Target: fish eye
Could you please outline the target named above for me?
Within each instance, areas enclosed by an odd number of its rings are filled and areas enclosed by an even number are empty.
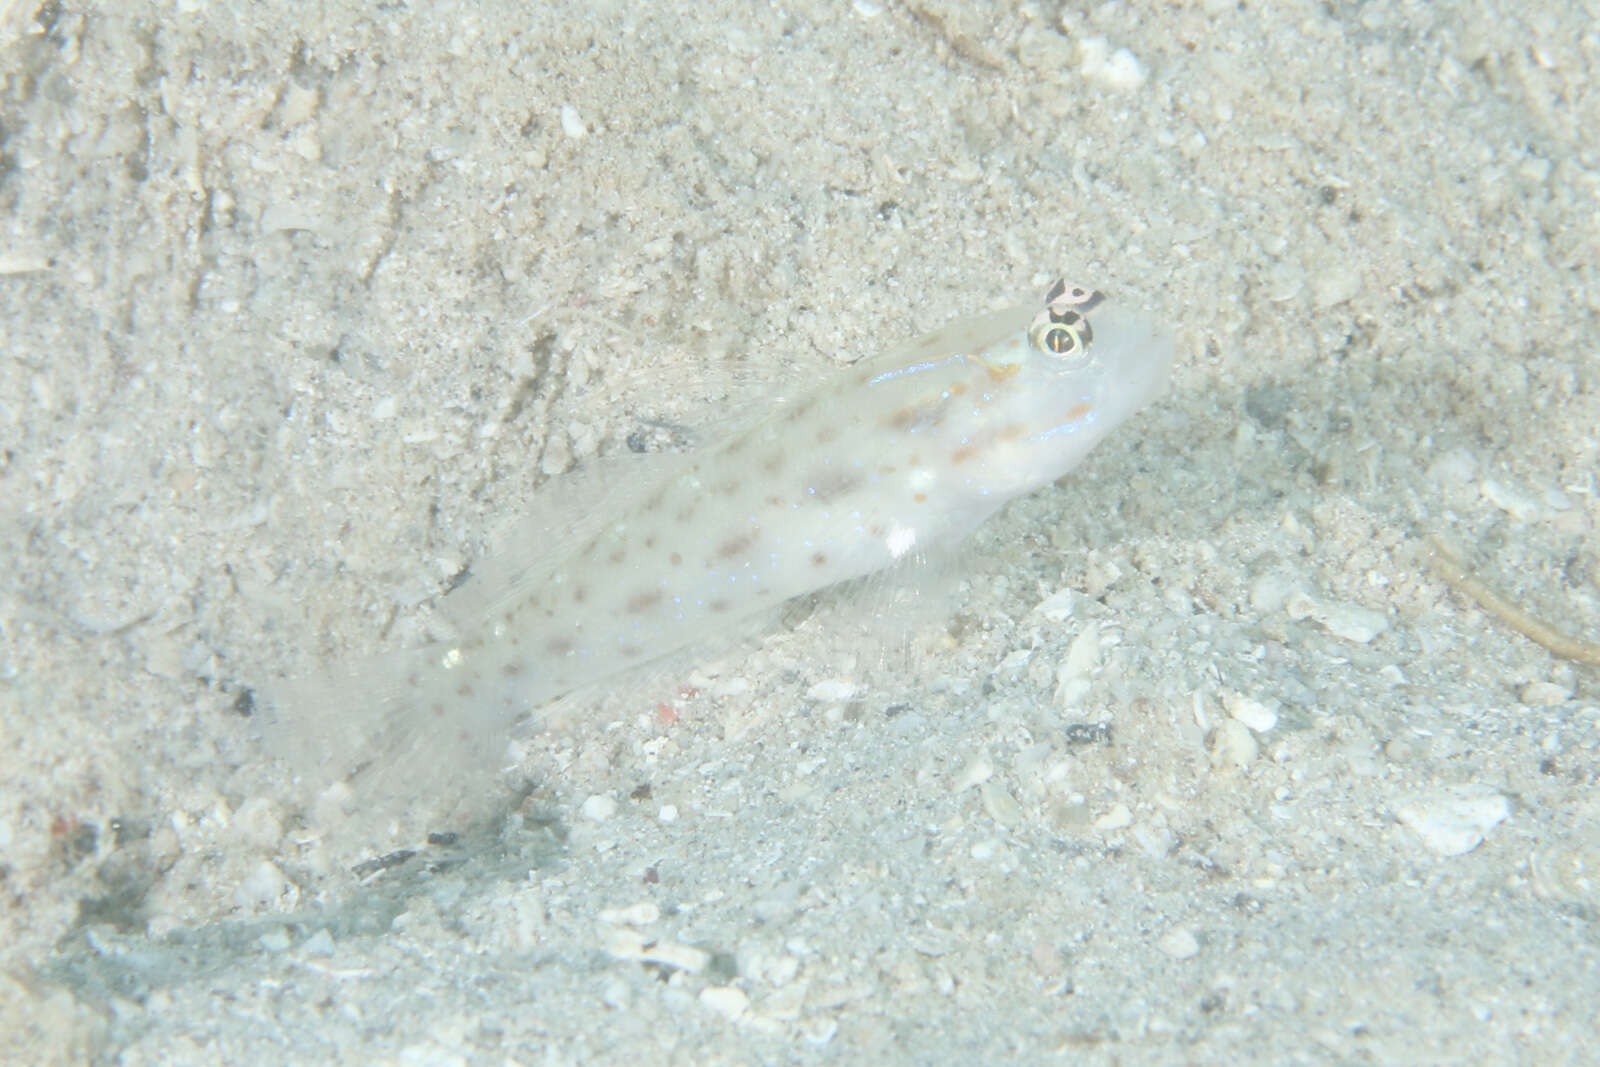
[[[1038,314],[1029,330],[1030,341],[1035,350],[1058,356],[1068,356],[1078,354],[1086,350],[1092,341],[1093,336],[1089,321],[1075,310],[1056,310],[1047,307]]]
[[[1070,285],[1060,278],[1047,291],[1043,308],[1038,312],[1029,328],[1029,339],[1034,350],[1059,357],[1077,356],[1087,350],[1094,337],[1087,314],[1106,300],[1101,291],[1078,285]]]

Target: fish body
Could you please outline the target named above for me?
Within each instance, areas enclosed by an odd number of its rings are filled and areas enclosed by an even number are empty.
[[[458,638],[286,688],[269,702],[274,739],[314,777],[337,778],[362,762],[389,763],[409,752],[433,762],[451,753],[478,759],[532,707],[697,643],[792,598],[888,567],[909,554],[963,537],[1010,500],[1054,481],[1163,387],[1172,356],[1169,338],[1092,290],[1057,283],[1041,302],[949,324],[882,356],[864,361],[785,401],[709,448],[684,458],[654,484],[607,495],[570,550],[552,552],[543,544],[514,544],[439,605],[458,624]]]

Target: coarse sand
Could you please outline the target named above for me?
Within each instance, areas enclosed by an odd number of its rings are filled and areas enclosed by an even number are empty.
[[[1447,585],[1429,558],[1436,537],[1479,579],[1576,640],[1600,639],[1600,271],[1600,37],[1592,4],[1475,2],[907,3],[108,3],[14,0],[0,19],[0,1062],[44,1064],[1451,1063],[1565,1063],[1593,1058],[1600,993],[1600,691],[1595,668],[1552,654]],[[1171,388],[1067,478],[1010,506],[946,559],[805,600],[754,633],[535,715],[468,815],[443,803],[461,782],[419,780],[403,811],[303,795],[258,740],[254,695],[271,682],[427,639],[433,605],[504,524],[616,456],[681,450],[788,383],[813,379],[955,317],[1017,302],[1064,273],[1144,309],[1179,339]]]

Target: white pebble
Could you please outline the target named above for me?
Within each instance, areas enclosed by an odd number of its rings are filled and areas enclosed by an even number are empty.
[[[807,700],[825,703],[846,703],[854,698],[860,687],[856,683],[841,679],[832,679],[819,682],[810,687],[804,695]]]
[[[1059,623],[1071,617],[1074,613],[1076,592],[1069,588],[1057,591],[1035,606],[1033,613],[1040,615],[1050,622]]]
[[[1308,594],[1301,590],[1296,590],[1287,597],[1282,606],[1287,615],[1295,621],[1300,621],[1311,617],[1320,609],[1316,601]]]
[[[983,862],[990,861],[1005,851],[1004,843],[997,838],[989,838],[973,844],[969,850],[969,854],[973,859]]]
[[[1471,452],[1464,448],[1456,448],[1448,451],[1437,458],[1428,468],[1427,474],[1437,484],[1462,486],[1468,484],[1477,474],[1477,462]]]
[[[1142,87],[1147,79],[1147,73],[1143,65],[1131,51],[1125,47],[1113,50],[1105,38],[1095,37],[1079,41],[1079,69],[1086,81],[1103,88],[1121,92],[1133,91]]]
[[[621,908],[602,909],[599,913],[600,921],[636,926],[651,925],[660,919],[660,907],[648,901]]]
[[[641,956],[642,960],[676,968],[691,973],[700,973],[709,963],[711,958],[709,952],[674,942],[660,942],[644,951]]]
[[[711,986],[702,990],[699,998],[702,1004],[728,1019],[733,1020],[744,1014],[749,1005],[749,998],[744,992],[734,987],[726,986]]]
[[[987,781],[994,774],[994,767],[992,762],[986,754],[980,753],[972,759],[953,784],[953,792],[958,793]]]
[[[1471,851],[1481,843],[1486,833],[1510,816],[1509,804],[1504,796],[1481,788],[1468,786],[1422,798],[1401,807],[1397,813],[1400,822],[1417,834],[1431,851],[1443,856],[1459,855]]]
[[[1325,605],[1315,620],[1333,635],[1342,639],[1363,644],[1368,643],[1388,629],[1389,621],[1383,613],[1353,605]]]
[[[1091,676],[1099,662],[1101,646],[1099,628],[1094,622],[1085,625],[1069,646],[1065,659],[1056,674],[1055,700],[1059,706],[1067,709],[1080,708],[1091,688]]]
[[[671,823],[676,821],[679,815],[678,809],[676,805],[668,804],[662,806],[658,813],[658,820],[664,823]]]
[[[789,1021],[798,1019],[803,1011],[809,983],[801,981],[782,986],[763,1001],[762,1012],[767,1018]]]
[[[237,886],[233,895],[234,903],[242,908],[256,908],[276,905],[288,887],[287,880],[278,867],[269,861],[262,861]]]
[[[1123,829],[1132,824],[1132,814],[1130,809],[1124,804],[1119,803],[1093,823],[1094,828],[1099,832],[1106,833]]]
[[[823,1016],[809,1022],[801,1028],[802,1036],[807,1043],[815,1047],[820,1047],[829,1043],[838,1032],[838,1023],[836,1019],[830,1016]]]
[[[1058,684],[1064,684],[1069,680],[1088,677],[1099,661],[1101,648],[1099,628],[1095,622],[1087,623],[1070,644],[1063,664],[1057,678]]]
[[[596,794],[589,797],[584,801],[581,807],[581,813],[584,817],[596,822],[605,822],[615,815],[618,809],[618,804],[616,800],[608,795]]]
[[[1259,754],[1259,745],[1250,730],[1244,723],[1233,718],[1220,724],[1215,737],[1215,753],[1217,758],[1242,770],[1254,763]]]
[[[1186,927],[1174,927],[1166,932],[1157,942],[1157,946],[1161,952],[1175,960],[1187,960],[1199,954],[1200,946],[1196,935]]]
[[[1545,681],[1535,681],[1522,686],[1518,694],[1520,703],[1532,707],[1548,707],[1564,703],[1572,697],[1574,691],[1569,687]]]
[[[670,941],[652,941],[633,928],[622,926],[607,926],[603,935],[604,951],[616,958],[654,963],[691,973],[698,973],[710,963],[710,954],[700,949]]]
[[[627,983],[620,978],[615,978],[606,984],[601,994],[602,1002],[611,1009],[621,1011],[631,1007],[632,995],[630,988]]]
[[[1031,658],[1033,649],[1019,648],[1008,653],[999,665],[998,670],[1002,672],[1014,672],[1026,665]]]
[[[1517,520],[1526,522],[1536,518],[1540,512],[1540,505],[1537,499],[1529,494],[1502,484],[1492,479],[1485,479],[1480,488],[1483,498]]]
[[[302,943],[301,950],[306,956],[321,957],[329,957],[333,955],[335,950],[335,944],[330,933],[324,928],[316,931]]]
[[[280,926],[276,926],[258,936],[258,942],[266,951],[274,953],[286,951],[292,946],[292,941],[286,929]]]
[[[1295,579],[1278,572],[1268,572],[1257,579],[1251,586],[1249,595],[1251,606],[1258,612],[1271,612],[1282,608],[1287,600],[1297,591]]]
[[[999,782],[990,780],[978,787],[984,808],[994,822],[1005,829],[1013,829],[1024,820],[1024,812],[1020,805]]]
[[[1383,613],[1353,605],[1319,602],[1302,591],[1289,596],[1283,607],[1291,618],[1298,620],[1309,618],[1336,637],[1362,644],[1368,643],[1388,629],[1388,618]]]
[[[1253,698],[1235,693],[1230,693],[1224,696],[1224,704],[1231,716],[1242,723],[1256,733],[1264,733],[1270,731],[1277,725],[1278,715],[1274,708]]]
[[[0,275],[12,275],[38,272],[48,270],[50,266],[50,257],[35,252],[20,250],[11,250],[0,253]]]
[[[1161,859],[1171,854],[1178,844],[1177,835],[1167,827],[1142,823],[1134,826],[1132,830],[1133,839],[1144,853],[1152,859]]]
[[[1324,271],[1317,276],[1313,284],[1313,305],[1321,311],[1350,301],[1360,294],[1362,287],[1361,273],[1352,266],[1340,264]]]
[[[564,104],[560,109],[560,122],[565,135],[573,139],[580,139],[587,135],[587,128],[577,109],[572,104]]]
[[[229,827],[248,845],[264,849],[275,845],[282,835],[282,826],[272,802],[263,797],[252,797],[243,803],[235,813]]]

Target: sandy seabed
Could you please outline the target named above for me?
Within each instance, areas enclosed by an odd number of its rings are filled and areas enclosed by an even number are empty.
[[[1572,634],[1600,636],[1599,499],[1600,38],[1582,4],[1364,3],[698,5],[117,4],[21,1],[0,7],[0,728],[0,1060],[37,1063],[1573,1062],[1594,1055],[1600,960],[1600,684],[1459,597],[1428,569],[1426,538],[1442,535],[1488,580]],[[425,637],[430,603],[544,484],[631,450],[673,449],[767,382],[817,376],[955,317],[1014,302],[1064,273],[1150,310],[1180,341],[1171,390],[1067,478],[992,519],[938,579],[937,611],[894,613],[876,584],[821,597],[735,647],[618,686],[517,741],[519,795],[472,825],[428,806],[459,783],[417,782],[415,811],[338,816],[303,800],[255,736],[252,695],[268,682]]]

